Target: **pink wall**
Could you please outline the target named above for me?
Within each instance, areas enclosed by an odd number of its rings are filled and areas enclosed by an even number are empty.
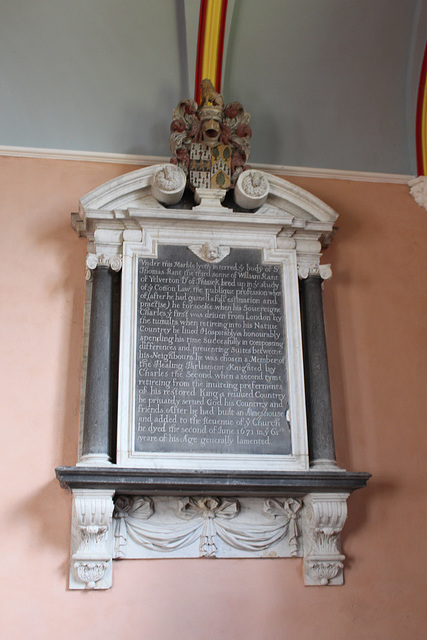
[[[173,560],[115,562],[113,590],[105,592],[69,592],[67,586],[71,497],[54,481],[54,467],[76,463],[83,300],[85,243],[70,227],[70,212],[77,209],[80,197],[103,182],[136,167],[78,162],[0,158],[0,176],[2,199],[2,256],[8,272],[2,283],[2,356],[3,506],[1,627],[5,638],[23,640],[117,638],[153,640],[284,640],[288,638],[330,640],[422,638],[427,622],[425,591],[427,509],[425,496],[427,443],[426,319],[427,213],[412,200],[406,186],[309,179],[292,180],[327,202],[340,213],[339,232],[323,261],[333,264],[334,278],[324,286],[338,460],[343,468],[373,473],[368,489],[353,494],[342,544],[347,557],[346,585],[334,588],[303,588],[301,560]]]

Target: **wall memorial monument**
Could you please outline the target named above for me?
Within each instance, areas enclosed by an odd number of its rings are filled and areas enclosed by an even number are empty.
[[[57,478],[74,494],[70,589],[105,589],[112,585],[112,561],[117,558],[250,557],[303,557],[305,585],[342,585],[344,560],[340,547],[340,534],[346,519],[348,494],[366,484],[370,474],[343,471],[336,465],[323,313],[322,282],[331,276],[330,265],[320,265],[321,252],[332,239],[337,213],[314,196],[284,180],[248,166],[251,132],[248,114],[238,102],[227,105],[206,81],[201,104],[182,99],[173,113],[170,144],[173,155],[171,163],[150,166],[109,181],[81,199],[79,213],[72,216],[73,228],[88,241],[87,274],[80,450],[77,466],[57,468]]]

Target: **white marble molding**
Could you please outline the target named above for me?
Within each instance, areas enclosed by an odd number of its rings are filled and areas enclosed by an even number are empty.
[[[264,198],[254,211],[235,211],[222,207],[218,193],[199,193],[200,204],[192,209],[166,208],[153,185],[170,194],[175,191],[175,177],[162,163],[131,172],[110,181],[81,198],[79,212],[72,215],[72,224],[78,234],[88,239],[87,274],[101,265],[122,271],[117,453],[116,468],[134,468],[147,470],[236,471],[290,471],[310,473],[307,437],[298,280],[316,274],[327,280],[331,275],[330,266],[321,264],[322,249],[333,236],[337,213],[313,195],[283,179],[265,172],[253,172],[251,187],[242,187],[247,196]],[[219,261],[234,248],[260,249],[264,264],[280,264],[282,273],[289,401],[287,417],[291,435],[291,454],[284,455],[144,453],[134,450],[134,429],[137,296],[137,266],[139,257],[155,257],[161,244],[187,247],[208,263]],[[305,584],[322,586],[341,584],[343,580],[343,557],[340,547],[340,533],[345,521],[347,493],[314,493],[297,498],[290,496],[257,498],[239,497],[114,496],[114,491],[95,489],[73,489],[74,503],[70,589],[106,589],[112,583],[112,560],[116,558],[203,557],[304,557]],[[98,467],[96,455],[90,463]]]
[[[215,194],[208,204],[190,209],[167,209],[152,196],[153,177],[163,170],[164,165],[155,165],[126,174],[108,182],[81,199],[79,213],[72,216],[74,229],[89,240],[87,265],[90,269],[99,264],[122,265],[121,353],[119,389],[118,465],[130,466],[184,468],[189,466],[200,469],[308,469],[308,457],[302,365],[302,350],[299,311],[298,278],[317,272],[323,277],[330,277],[330,267],[320,264],[322,243],[330,241],[337,215],[330,207],[308,192],[278,177],[263,173],[261,183],[268,182],[268,196],[266,202],[254,212],[235,212],[222,207]],[[183,245],[191,248],[216,247],[220,253],[222,247],[256,248],[262,250],[265,263],[283,264],[284,301],[290,405],[289,410],[292,440],[292,454],[288,456],[211,456],[141,455],[132,451],[134,392],[136,293],[136,270],[138,257],[156,256],[159,244]]]
[[[328,493],[309,494],[303,498],[284,497],[278,498],[160,497],[156,496],[117,496],[113,505],[112,492],[97,490],[73,490],[74,500],[70,589],[106,589],[112,586],[112,559],[203,558],[303,558],[305,586],[342,585],[343,581],[344,556],[340,547],[340,535],[347,516],[346,501],[349,493],[332,494]]]

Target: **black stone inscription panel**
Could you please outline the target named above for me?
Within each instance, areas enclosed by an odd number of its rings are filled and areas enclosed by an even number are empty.
[[[140,258],[138,262],[138,305],[136,359],[135,430],[135,451],[172,453],[291,454],[290,428],[287,421],[288,395],[281,266],[263,264],[260,250],[234,249],[219,263],[205,263],[185,247],[160,245],[158,259]]]

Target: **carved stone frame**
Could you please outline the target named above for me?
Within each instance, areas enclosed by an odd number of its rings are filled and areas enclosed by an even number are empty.
[[[239,470],[308,470],[309,466],[303,378],[302,349],[299,313],[297,265],[295,251],[271,249],[271,237],[266,233],[243,237],[240,231],[197,231],[197,238],[201,243],[210,241],[219,246],[262,249],[263,264],[282,264],[282,275],[287,357],[292,454],[288,455],[253,455],[170,453],[137,453],[133,449],[135,421],[134,417],[135,393],[135,369],[137,302],[137,266],[139,257],[157,257],[157,248],[159,243],[188,246],[195,239],[193,231],[175,229],[172,234],[169,230],[151,227],[144,230],[140,243],[123,241],[123,254],[120,357],[117,462],[119,466],[142,467],[148,469]]]

